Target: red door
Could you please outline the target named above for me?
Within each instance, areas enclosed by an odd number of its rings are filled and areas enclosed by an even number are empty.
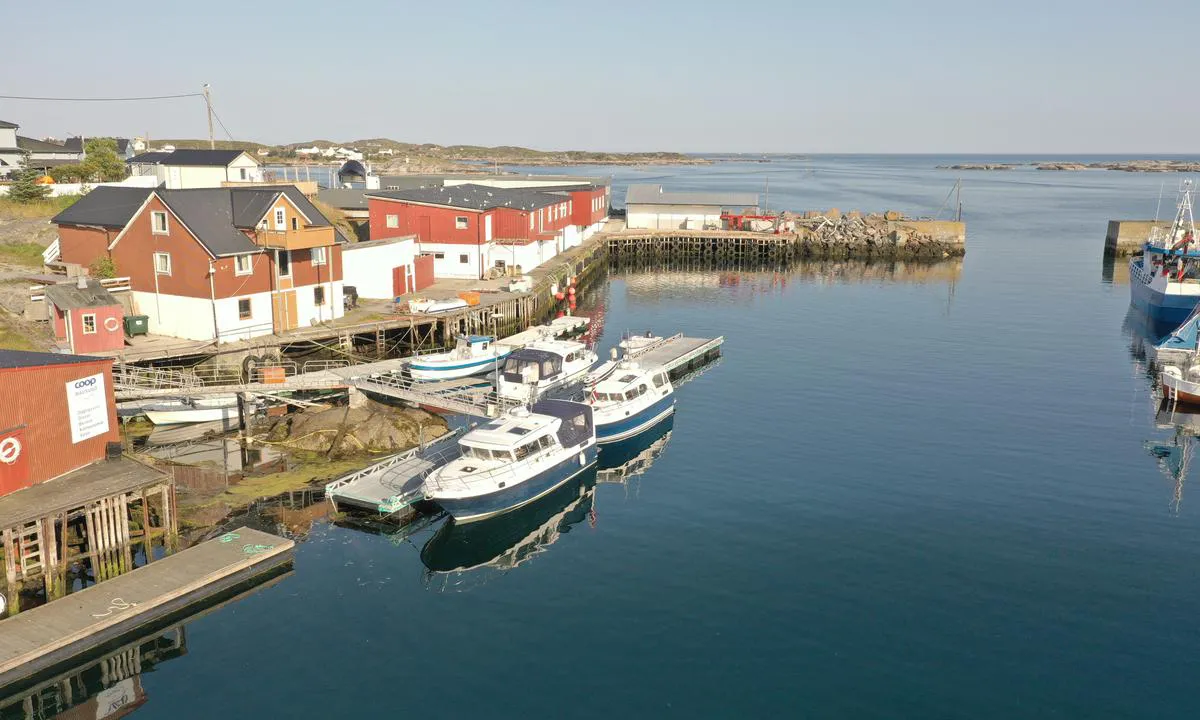
[[[429,216],[420,216],[418,224],[418,242],[432,242],[431,231],[431,222]]]
[[[396,297],[406,294],[415,290],[410,279],[407,266],[394,267],[392,272],[393,286],[393,296]]]
[[[13,492],[30,486],[28,460],[28,449],[25,444],[23,431],[24,426],[7,430],[0,434],[0,496],[6,495]]]

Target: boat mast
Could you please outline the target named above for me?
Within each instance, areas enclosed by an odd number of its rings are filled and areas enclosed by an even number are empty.
[[[956,202],[957,206],[956,217],[956,222],[961,222],[962,218],[961,188],[961,177],[956,182]]]

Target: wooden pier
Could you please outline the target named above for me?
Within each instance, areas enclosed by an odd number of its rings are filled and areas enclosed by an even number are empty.
[[[293,541],[244,527],[105,582],[72,594],[69,599],[40,606],[0,622],[0,688],[66,662],[99,645],[117,640],[147,624],[163,618],[263,573],[290,562],[294,545]]]
[[[682,375],[699,366],[706,364],[716,358],[724,341],[723,335],[714,339],[685,337],[680,333],[632,351],[627,355],[644,367],[661,367],[672,375]]]
[[[458,440],[464,429],[460,428],[440,438],[428,447],[416,448],[396,455],[325,485],[326,496],[336,511],[346,506],[369,511],[386,517],[412,510],[414,504],[423,499],[422,484],[425,476],[456,453]]]
[[[93,581],[102,582],[133,569],[133,541],[142,544],[147,560],[153,560],[152,544],[156,535],[166,547],[177,533],[174,486],[169,475],[124,457],[95,463],[65,475],[0,498],[0,530],[5,568],[7,614],[17,614],[21,584],[35,580],[44,582],[48,600],[66,594],[68,567],[78,559],[90,567]]]

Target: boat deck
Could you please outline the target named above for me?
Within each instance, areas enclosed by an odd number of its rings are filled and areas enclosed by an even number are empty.
[[[243,527],[221,537],[200,544],[42,606],[25,611],[0,622],[0,687],[63,663],[100,645],[124,636],[149,622],[157,620],[287,562],[295,545],[292,541],[256,530]]]
[[[678,334],[629,353],[629,357],[634,358],[643,368],[662,367],[670,373],[685,372],[696,365],[707,362],[718,355],[724,340],[723,335],[714,339],[686,337]]]
[[[326,485],[326,496],[336,508],[340,505],[349,506],[378,513],[382,516],[394,515],[408,510],[423,498],[422,484],[426,475],[449,458],[456,448],[461,430],[455,430],[423,449],[414,448],[339,479]]]

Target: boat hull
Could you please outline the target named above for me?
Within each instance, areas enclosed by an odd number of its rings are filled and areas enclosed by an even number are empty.
[[[417,380],[441,380],[462,378],[491,371],[496,365],[507,357],[508,353],[494,357],[478,358],[470,360],[442,362],[421,362],[419,359],[411,363],[409,367],[411,376]]]
[[[543,497],[596,464],[598,451],[596,445],[590,445],[577,453],[573,453],[557,464],[520,483],[506,487],[490,493],[464,498],[447,498],[435,496],[429,498],[460,523],[471,522],[497,516],[524,506]]]
[[[629,416],[606,423],[597,415],[596,422],[597,443],[602,444],[609,444],[619,442],[635,436],[653,427],[674,412],[674,397],[673,393]]]
[[[1141,268],[1140,260],[1136,259],[1130,262],[1131,276],[1130,282],[1131,294],[1131,304],[1157,324],[1174,328],[1185,322],[1200,301],[1200,294],[1182,294],[1168,293],[1152,286],[1156,279],[1151,279],[1151,283],[1146,282],[1147,278]],[[1161,283],[1161,279],[1156,280]]]
[[[238,414],[237,406],[231,407],[201,408],[191,408],[175,410],[160,410],[144,409],[143,411],[148,420],[156,425],[165,425],[208,422],[223,421],[237,418]]]
[[[1165,371],[1161,376],[1161,381],[1165,397],[1168,402],[1187,404],[1200,406],[1200,383],[1189,381]]]

